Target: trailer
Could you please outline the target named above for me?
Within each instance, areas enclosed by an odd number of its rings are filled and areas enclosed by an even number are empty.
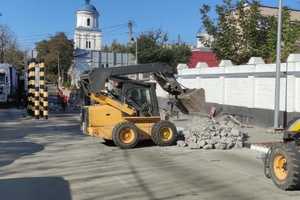
[[[0,103],[3,104],[11,103],[15,101],[16,101],[16,99],[18,88],[18,74],[16,68],[9,64],[0,64]]]

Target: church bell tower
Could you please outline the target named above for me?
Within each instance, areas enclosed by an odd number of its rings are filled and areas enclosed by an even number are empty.
[[[97,9],[90,2],[90,0],[85,0],[85,5],[76,11],[76,26],[74,39],[75,45],[75,49],[90,50],[95,50],[99,51],[101,50],[102,40],[102,35],[101,31],[99,27],[99,17],[100,15]]]

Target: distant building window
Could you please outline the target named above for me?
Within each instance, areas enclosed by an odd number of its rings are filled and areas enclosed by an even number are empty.
[[[90,26],[90,18],[88,18],[87,21],[87,26]]]
[[[90,41],[86,41],[86,48],[89,49],[91,48],[91,42]]]

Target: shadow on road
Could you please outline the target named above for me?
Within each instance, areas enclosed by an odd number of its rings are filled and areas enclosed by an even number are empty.
[[[0,105],[0,124],[4,122],[17,121],[23,118],[24,118],[25,114],[24,116],[25,112],[24,109],[10,108],[12,109],[3,109]]]
[[[70,200],[72,199],[69,185],[68,181],[67,181],[60,177],[39,177],[35,178],[29,178],[7,179],[0,179],[0,189],[1,199],[6,200],[64,200]]]
[[[21,157],[25,156],[30,155],[43,150],[44,148],[44,146],[42,145],[30,142],[9,142],[7,143],[0,143],[0,167],[11,164],[13,162]],[[0,193],[1,195],[1,191]]]
[[[149,139],[150,140],[144,140],[139,142],[137,146],[135,147],[136,149],[139,148],[145,148],[149,147],[156,146],[153,142],[153,141]],[[116,147],[116,146],[112,140],[105,140],[102,142],[101,143],[109,147]]]
[[[125,150],[124,149],[123,154],[125,158],[128,163],[128,165],[130,172],[134,177],[137,184],[141,191],[143,191],[146,197],[148,197],[149,200],[156,200],[157,198],[155,196],[154,192],[151,191],[150,186],[149,188],[142,177],[136,169],[136,168],[132,161],[131,160],[129,153],[129,151]]]
[[[49,121],[27,120],[26,123],[20,122],[18,117],[21,116],[18,112],[16,114],[14,110],[8,110],[4,111],[0,109],[0,168],[7,165],[12,164],[16,160],[22,157],[34,154],[43,150],[47,144],[55,143],[58,140],[79,140],[83,138],[83,135],[80,134],[80,129],[79,125],[73,125],[76,120],[72,119],[65,119],[63,114],[55,119],[58,123],[55,121]],[[32,137],[40,138],[38,139],[42,142],[34,143],[28,140]],[[62,125],[61,123],[65,123],[67,125]]]

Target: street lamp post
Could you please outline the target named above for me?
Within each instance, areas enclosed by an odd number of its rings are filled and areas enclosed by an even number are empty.
[[[135,49],[136,47],[135,53],[136,55],[135,56],[136,58],[135,63],[138,64],[138,38],[136,38],[135,45]]]
[[[279,126],[279,122],[280,104],[280,86],[281,68],[281,46],[282,28],[282,0],[279,0],[278,11],[278,21],[277,40],[277,50],[276,67],[276,71],[275,90],[275,97],[274,116],[274,128],[276,129],[280,128]]]

